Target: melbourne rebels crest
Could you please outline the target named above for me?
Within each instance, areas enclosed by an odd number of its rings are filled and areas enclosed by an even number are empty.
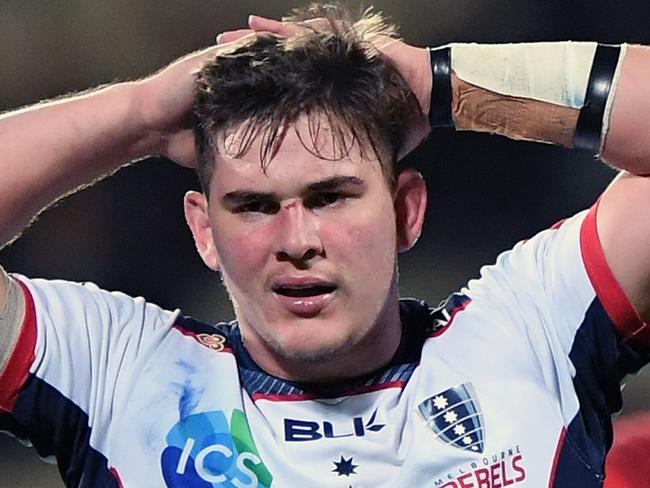
[[[427,399],[418,405],[419,410],[429,426],[439,439],[448,444],[461,449],[479,453],[483,453],[484,443],[484,430],[482,420],[482,412],[471,383],[465,383],[441,392]]]

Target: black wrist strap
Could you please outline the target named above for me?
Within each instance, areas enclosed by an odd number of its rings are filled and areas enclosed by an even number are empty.
[[[620,46],[607,45],[599,44],[596,50],[591,70],[584,104],[580,111],[574,136],[574,148],[592,150],[597,153],[600,149],[603,118],[613,79],[620,55]]]
[[[443,48],[429,49],[432,72],[432,86],[429,119],[432,128],[439,127],[449,127],[454,125],[452,114],[452,98],[451,75],[451,47],[441,47]]]

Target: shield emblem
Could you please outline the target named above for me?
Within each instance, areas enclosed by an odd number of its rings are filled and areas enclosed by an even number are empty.
[[[471,383],[465,383],[438,393],[420,403],[417,408],[437,438],[448,444],[463,450],[479,453],[483,453],[484,445],[484,438],[483,415],[477,398]]]

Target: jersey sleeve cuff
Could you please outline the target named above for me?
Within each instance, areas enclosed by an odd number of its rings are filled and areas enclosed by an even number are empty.
[[[597,229],[597,215],[599,202],[596,202],[586,215],[580,230],[580,244],[583,262],[592,285],[600,301],[617,330],[625,342],[645,350],[650,350],[650,325],[644,322],[616,279],[606,260]]]
[[[21,330],[14,348],[4,368],[0,373],[0,411],[12,411],[18,397],[20,390],[25,383],[28,377],[30,368],[35,358],[35,350],[37,334],[36,316],[34,302],[30,292],[24,283],[17,280],[23,294],[25,303],[25,312]]]

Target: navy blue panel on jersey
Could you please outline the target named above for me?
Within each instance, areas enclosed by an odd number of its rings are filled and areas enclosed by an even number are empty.
[[[573,346],[569,356],[576,369],[574,386],[581,405],[579,413],[569,426],[565,441],[560,451],[557,466],[555,486],[600,486],[604,477],[604,465],[605,455],[612,442],[612,429],[611,416],[622,408],[622,400],[619,381],[627,374],[638,371],[647,361],[647,355],[639,353],[624,343],[599,300],[595,299],[587,310],[584,320],[575,337]]]
[[[549,488],[601,488],[604,478],[602,467],[596,470],[589,460],[585,458],[585,456],[581,449],[575,444],[574,440],[577,432],[580,436],[585,427],[582,424],[582,419],[579,414],[569,426],[557,453],[553,479],[549,482]]]
[[[13,416],[7,413],[0,414],[0,430],[9,431],[17,437],[30,440],[41,457],[56,456],[59,471],[67,487],[84,488],[104,487],[109,488],[119,488],[119,484],[109,470],[106,457],[94,449],[89,444],[91,430],[88,426],[88,416],[77,406],[45,382],[34,376],[30,375],[15,405]]]

